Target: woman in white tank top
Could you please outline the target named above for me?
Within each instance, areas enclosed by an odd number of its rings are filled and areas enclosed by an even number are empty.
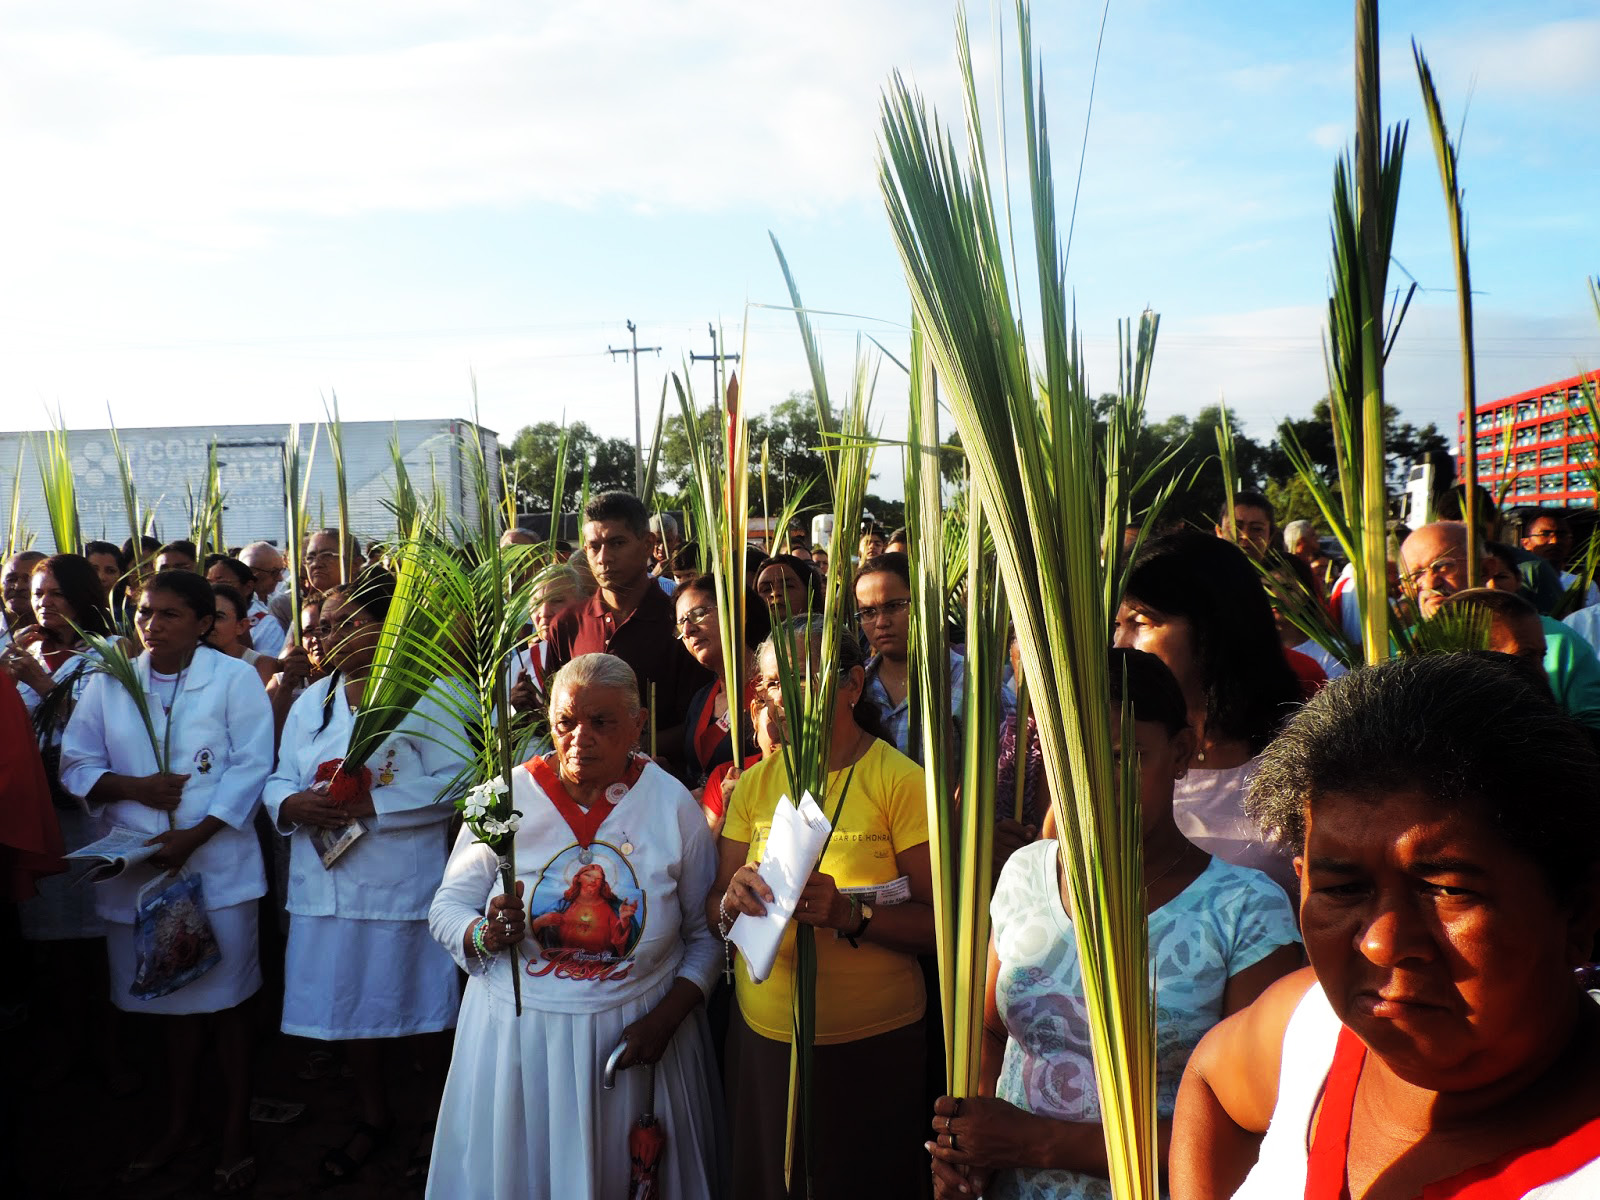
[[[1205,1037],[1191,1059],[1178,1099],[1169,1165],[1173,1200],[1234,1196],[1241,1200],[1508,1200],[1600,1197],[1600,1013],[1575,980],[1574,969],[1590,959],[1600,921],[1593,882],[1600,859],[1600,756],[1520,663],[1504,656],[1463,653],[1402,658],[1334,682],[1293,720],[1264,756],[1247,803],[1252,816],[1294,850],[1301,874],[1300,915],[1310,969],[1282,981]]]

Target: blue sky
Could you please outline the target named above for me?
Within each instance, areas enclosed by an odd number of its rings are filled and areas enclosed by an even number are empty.
[[[625,319],[665,353],[642,364],[647,404],[684,353],[708,351],[707,321],[721,321],[758,405],[809,383],[790,317],[771,308],[786,298],[766,232],[780,236],[809,305],[859,316],[819,318],[827,357],[842,382],[859,332],[901,347],[908,302],[876,189],[874,145],[879,91],[892,68],[904,71],[949,115],[956,115],[953,8],[898,0],[817,0],[804,6],[701,0],[516,5],[425,1],[59,3],[0,2],[0,139],[9,169],[0,214],[6,244],[0,298],[0,426],[30,429],[57,403],[71,425],[102,425],[107,402],[122,426],[318,418],[323,394],[337,390],[347,420],[461,415],[475,371],[485,422],[503,431],[565,413],[612,434],[632,434],[631,372],[604,352],[626,342]],[[1070,266],[1095,379],[1114,383],[1115,321],[1148,305],[1163,314],[1150,409],[1157,418],[1227,398],[1253,435],[1308,409],[1324,389],[1319,340],[1332,164],[1352,125],[1350,5],[1112,0]],[[1595,198],[1600,192],[1600,12],[1593,3],[1416,2],[1384,6],[1385,116],[1414,121],[1395,256],[1424,287],[1390,365],[1391,397],[1411,420],[1448,422],[1460,395],[1453,284],[1438,177],[1420,111],[1408,37],[1428,52],[1452,125],[1471,96],[1463,146],[1484,394],[1505,394],[1600,363],[1600,329],[1583,281],[1600,270]],[[1074,2],[1041,4],[1035,18],[1063,192],[1076,170],[1100,6]],[[886,435],[903,430],[903,383],[886,365],[878,395]],[[983,96],[995,92],[989,6],[973,6]]]

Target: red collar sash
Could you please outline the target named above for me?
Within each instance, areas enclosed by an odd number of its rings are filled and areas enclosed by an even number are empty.
[[[1600,1156],[1600,1117],[1596,1117],[1546,1145],[1523,1148],[1426,1186],[1417,1200],[1519,1200],[1532,1190],[1562,1178]],[[1355,1093],[1368,1050],[1347,1027],[1340,1031],[1308,1157],[1305,1200],[1349,1200],[1347,1161]]]
[[[612,785],[606,797],[598,800],[586,810],[577,804],[569,795],[552,760],[543,756],[536,756],[524,764],[533,779],[571,830],[578,844],[587,850],[603,823],[638,780],[647,760],[639,756],[631,758],[620,785]]]

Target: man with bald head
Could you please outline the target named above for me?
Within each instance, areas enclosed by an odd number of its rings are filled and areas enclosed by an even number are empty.
[[[1424,619],[1432,617],[1453,596],[1467,589],[1466,525],[1449,521],[1422,526],[1406,539],[1401,548],[1400,573],[1408,591],[1414,591],[1419,612]],[[1571,716],[1590,727],[1600,729],[1600,660],[1591,646],[1570,627],[1541,613],[1538,619],[1544,635],[1543,665],[1555,696]],[[1519,645],[1533,645],[1530,629],[1519,631]]]
[[[246,622],[250,630],[252,648],[262,654],[275,658],[284,648],[287,626],[270,609],[270,600],[285,575],[285,561],[281,553],[267,541],[257,541],[245,546],[240,552],[239,558],[251,569],[252,578]]]

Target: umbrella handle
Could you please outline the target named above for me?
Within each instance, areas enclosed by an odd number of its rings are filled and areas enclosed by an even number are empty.
[[[613,1050],[609,1056],[605,1065],[603,1075],[603,1089],[608,1090],[614,1089],[616,1073],[620,1059],[626,1050],[628,1043],[625,1036]]]

